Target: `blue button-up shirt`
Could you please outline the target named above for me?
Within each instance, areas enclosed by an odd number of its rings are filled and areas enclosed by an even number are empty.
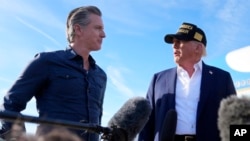
[[[34,59],[30,62],[22,74],[10,89],[5,97],[4,96],[3,110],[19,112],[25,109],[28,101],[34,96],[36,99],[39,117],[48,118],[60,119],[78,122],[83,121],[86,123],[90,123],[101,124],[101,121],[103,106],[104,95],[105,91],[107,78],[106,74],[95,62],[93,58],[89,56],[90,69],[87,71],[83,69],[83,58],[75,54],[73,50],[69,48],[69,49],[59,51],[42,53],[36,55]],[[92,138],[86,133],[83,138],[85,140],[98,141],[97,137]],[[79,134],[83,133],[82,130]],[[3,123],[3,128],[5,128]]]

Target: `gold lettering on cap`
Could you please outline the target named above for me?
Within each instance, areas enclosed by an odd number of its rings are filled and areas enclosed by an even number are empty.
[[[193,26],[187,25],[183,25],[179,28],[185,28],[191,30],[193,29]]]
[[[189,30],[185,29],[179,29],[178,32],[188,34]]]
[[[200,33],[196,32],[194,36],[194,40],[195,39],[201,42],[203,37]]]

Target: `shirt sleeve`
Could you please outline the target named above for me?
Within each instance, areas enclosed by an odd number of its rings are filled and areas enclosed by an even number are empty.
[[[26,107],[27,102],[31,100],[32,97],[40,92],[43,86],[46,82],[46,78],[48,70],[48,64],[46,64],[46,58],[41,55],[42,54],[38,54],[34,57],[35,58],[29,62],[31,63],[29,63],[21,74],[8,91],[6,95],[4,96],[3,103],[1,106],[1,111],[9,111],[18,112],[18,113],[25,109]],[[7,131],[11,128],[11,123],[7,122],[6,122],[2,120],[1,123],[2,123],[2,127],[0,129],[0,134],[2,134]]]

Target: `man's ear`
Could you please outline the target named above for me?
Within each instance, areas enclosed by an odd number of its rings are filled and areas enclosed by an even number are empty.
[[[197,53],[201,53],[202,51],[202,44],[201,43],[197,43],[195,49],[196,54]]]
[[[76,34],[74,35],[78,35],[81,31],[82,33],[82,29],[80,25],[79,24],[75,24],[73,27],[73,32]]]

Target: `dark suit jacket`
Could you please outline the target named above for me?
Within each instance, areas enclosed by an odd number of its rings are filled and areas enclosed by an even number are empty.
[[[220,101],[224,98],[228,97],[229,95],[236,94],[236,91],[230,74],[224,70],[214,67],[202,63],[202,76],[200,90],[200,99],[198,104],[196,122],[196,131],[197,141],[220,141],[219,132],[217,125],[218,110],[220,105]],[[160,134],[165,115],[169,109],[175,109],[175,91],[177,75],[177,68],[175,67],[155,74],[152,80],[147,94],[147,98],[150,102],[152,106],[153,110],[149,120],[139,135],[139,141],[159,141],[159,134]]]

